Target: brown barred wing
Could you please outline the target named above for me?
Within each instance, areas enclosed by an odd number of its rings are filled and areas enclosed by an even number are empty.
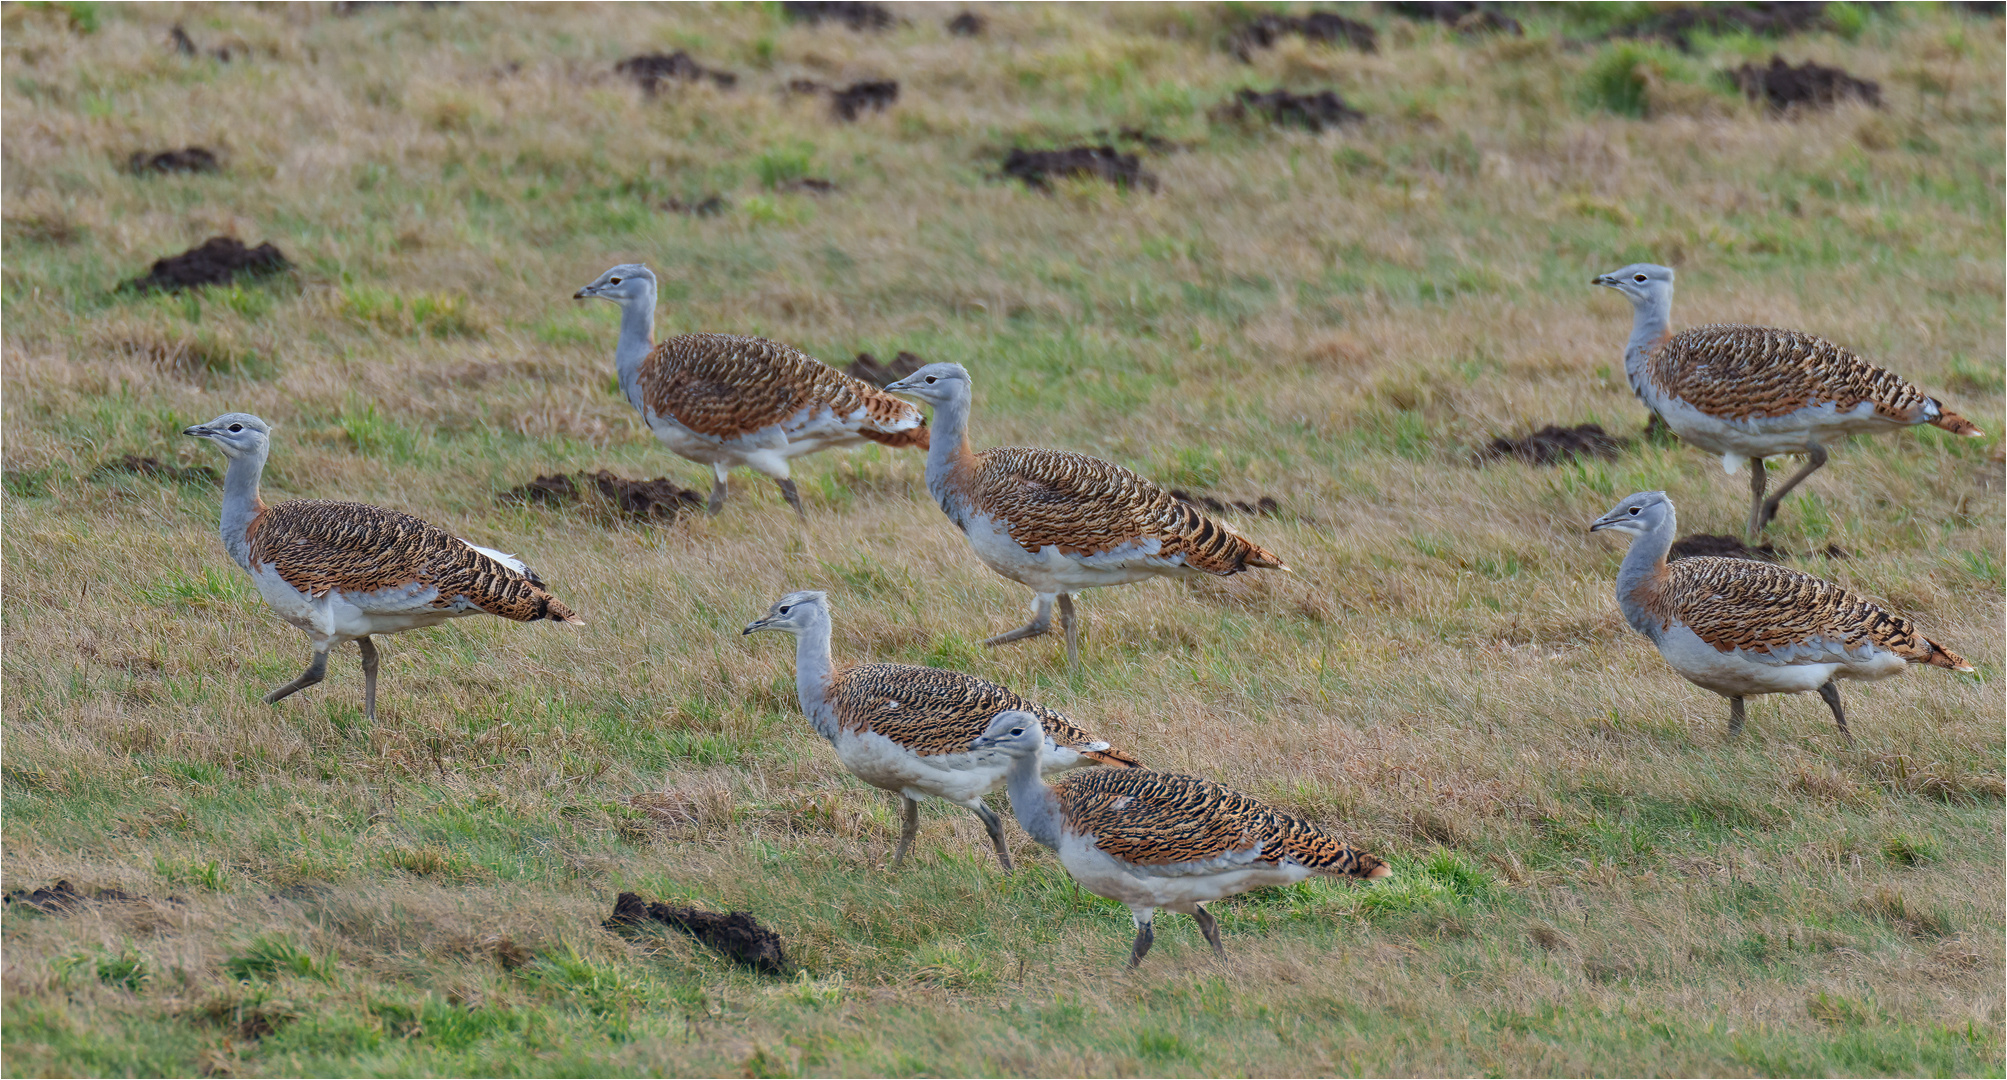
[[[1912,621],[1838,585],[1785,567],[1745,560],[1703,557],[1680,560],[1668,566],[1661,599],[1662,610],[1686,625],[1705,642],[1724,652],[1740,649],[1785,663],[1801,660],[1820,663],[1834,649],[1853,651],[1867,644],[1888,650],[1910,662],[1964,668],[1964,660],[1926,638]]]
[[[304,594],[317,597],[335,589],[354,599],[407,587],[438,587],[432,607],[474,606],[487,613],[518,621],[551,620],[579,624],[583,621],[552,596],[529,569],[516,570],[433,525],[408,514],[364,504],[301,499],[269,507],[255,521],[248,536],[252,566],[271,565],[282,579]]]
[[[1845,348],[1815,336],[1789,330],[1741,325],[1712,325],[1693,328],[1670,337],[1646,365],[1649,375],[1661,390],[1709,414],[1741,421],[1783,416],[1829,402],[1844,411],[1871,401],[1877,414],[1898,425],[1940,421],[1940,405],[1898,375],[1870,363]]]
[[[964,673],[911,665],[874,664],[854,666],[834,675],[827,693],[844,728],[874,731],[922,756],[964,753],[1000,711],[1025,710],[1039,717],[1049,737],[1060,745],[1078,748],[1084,756],[1108,765],[1135,766],[1134,760],[1113,748],[1094,752],[1082,748],[1096,741],[1059,713],[1024,699],[1008,689]]]
[[[1137,867],[1206,872],[1240,864],[1276,865],[1286,858],[1322,873],[1362,877],[1385,876],[1384,862],[1344,844],[1312,824],[1223,785],[1192,776],[1139,770],[1089,770],[1070,774],[1053,781],[1069,830],[1094,836],[1097,849]]]
[[[1104,555],[1127,549],[1168,559],[1182,555],[1189,566],[1223,577],[1252,568],[1285,568],[1279,557],[1244,538],[1236,531],[1132,471],[1109,462],[1079,454],[1031,448],[1000,447],[978,453],[970,494],[978,508],[1006,522],[1013,540],[1034,553],[1050,545],[1076,558]]]
[[[925,419],[918,407],[835,370],[790,346],[753,337],[699,333],[664,339],[643,362],[639,380],[644,403],[657,415],[670,417],[699,434],[721,439],[740,437],[824,409],[866,438],[896,446],[927,446]]]

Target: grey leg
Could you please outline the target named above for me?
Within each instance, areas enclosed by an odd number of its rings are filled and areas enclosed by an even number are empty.
[[[1832,711],[1843,741],[1851,746],[1852,741],[1851,736],[1840,700],[1836,682],[1829,681],[1817,689],[1820,695]]]
[[[307,670],[295,680],[269,693],[264,699],[266,703],[274,703],[301,690],[321,682],[325,678],[328,659],[328,649],[317,646],[312,660]]]
[[[1055,598],[1054,594],[1039,594],[1036,598],[1034,617],[1030,623],[1017,629],[985,640],[981,643],[986,646],[1000,645],[1043,635],[1050,632],[1052,608]]]
[[[1070,594],[1060,593],[1057,600],[1066,642],[1069,667],[1078,668],[1077,619]]]
[[[707,503],[707,514],[716,515],[721,509],[724,504],[727,494],[726,469],[723,465],[714,465],[715,481]]]
[[[1755,457],[1750,460],[1752,502],[1747,527],[1748,536],[1751,541],[1757,540],[1766,520],[1763,511],[1767,477],[1764,461],[1761,457]]]
[[[1152,924],[1149,919],[1136,919],[1137,934],[1133,944],[1129,967],[1133,969],[1138,966],[1153,945],[1154,939]]]
[[[1002,868],[1007,872],[1014,869],[1005,841],[1001,819],[994,811],[981,802],[977,802],[972,808],[982,821],[1000,860]]]
[[[895,869],[902,864],[917,834],[919,806],[918,802],[901,794],[900,798],[903,805],[903,821],[901,837],[892,864]]]
[[[1216,921],[1212,915],[1201,906],[1197,906],[1194,916],[1205,938],[1213,947],[1218,958],[1224,963],[1226,958]]]
[[[370,637],[366,636],[357,639],[361,655],[361,666],[365,679],[365,718],[372,723],[375,719],[375,704],[379,655]]]
[[[1828,459],[1828,453],[1824,447],[1814,443],[1809,449],[1809,459],[1806,465],[1791,477],[1767,500],[1763,503],[1759,528],[1774,519],[1782,499],[1813,472],[1825,465]]]
[[[1730,712],[1728,733],[1732,737],[1739,736],[1743,729],[1745,721],[1745,700],[1742,696],[1730,697]]]
[[[780,479],[776,481],[784,498],[800,517],[805,521],[806,517],[796,486],[791,479]]]

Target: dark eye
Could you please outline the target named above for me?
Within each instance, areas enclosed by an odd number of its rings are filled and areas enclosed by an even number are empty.
[[[232,432],[241,432],[243,429],[242,424],[234,423],[228,428]]]
[[[778,614],[784,615],[788,613],[792,608],[784,606],[778,609]]]
[[[938,381],[936,377],[929,376],[926,380],[927,384],[932,384]]]
[[[1641,512],[1641,508],[1637,506],[1629,507],[1629,512],[1632,516],[1636,516]]]
[[[1634,280],[1639,283],[1647,282],[1647,276],[1643,274],[1636,275]]]
[[[609,278],[609,284],[618,285],[622,279],[618,277]]]
[[[1008,733],[1012,736],[1018,736],[1023,734],[1024,730],[1021,726],[1013,729]]]

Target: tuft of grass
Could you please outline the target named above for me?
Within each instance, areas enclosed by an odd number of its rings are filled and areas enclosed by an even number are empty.
[[[159,576],[153,584],[142,586],[138,591],[139,599],[148,604],[161,607],[177,607],[201,610],[236,605],[250,598],[254,590],[241,574],[215,567],[205,567],[197,573],[171,570]]]

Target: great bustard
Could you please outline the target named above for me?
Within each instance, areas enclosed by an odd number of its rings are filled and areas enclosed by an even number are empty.
[[[575,298],[601,298],[619,305],[623,317],[615,357],[621,390],[659,441],[680,456],[711,467],[716,477],[707,508],[714,514],[724,505],[727,470],[743,464],[775,480],[787,502],[801,515],[803,506],[790,475],[789,459],[826,448],[875,442],[892,447],[928,447],[926,421],[918,408],[826,365],[790,346],[757,338],[705,333],[684,334],[656,343],[653,336],[657,283],[651,271],[641,263],[615,266],[575,293]]]
[[[1746,696],[1816,691],[1830,708],[1843,739],[1851,740],[1835,679],[1879,680],[1920,664],[1970,672],[1965,660],[1922,635],[1911,621],[1833,583],[1769,563],[1717,557],[1685,558],[1669,564],[1665,559],[1676,534],[1676,509],[1663,491],[1634,493],[1592,524],[1589,531],[1613,530],[1634,536],[1617,575],[1616,598],[1628,624],[1653,642],[1666,662],[1690,682],[1730,699],[1729,734],[1740,734]]]
[[[1012,761],[1005,781],[1014,815],[1035,841],[1055,851],[1063,867],[1087,890],[1128,906],[1137,930],[1129,965],[1138,965],[1153,943],[1153,914],[1158,908],[1192,915],[1222,961],[1225,955],[1216,922],[1202,904],[1264,886],[1293,884],[1316,874],[1372,879],[1389,876],[1392,870],[1379,858],[1356,850],[1312,824],[1224,786],[1192,776],[1141,769],[1096,770],[1064,776],[1048,784],[1039,775],[1039,751],[1045,741],[1039,717],[1025,710],[999,713],[972,747],[1008,754]]]
[[[864,664],[835,669],[831,653],[832,619],[825,593],[803,590],[785,596],[742,632],[785,631],[797,638],[797,689],[801,707],[817,733],[830,741],[847,770],[866,783],[901,796],[903,828],[893,865],[902,863],[917,833],[919,800],[929,796],[967,808],[980,816],[1005,870],[1013,867],[998,816],[980,800],[1002,785],[1009,760],[1002,754],[973,752],[969,746],[1000,710],[1032,710],[1050,727],[1039,766],[1048,774],[1088,765],[1135,767],[1134,759],[1080,730],[1061,714],[1026,701],[1008,689],[960,672],[896,664]]]
[[[280,617],[308,634],[314,654],[306,673],[264,697],[269,704],[324,680],[330,650],[350,640],[358,642],[365,681],[365,717],[374,721],[378,658],[371,635],[397,633],[469,615],[490,614],[521,622],[547,620],[582,626],[584,621],[549,593],[537,575],[514,556],[466,542],[416,517],[367,504],[300,499],[268,507],[258,489],[269,451],[271,426],[254,415],[230,412],[182,433],[214,441],[229,460],[222,497],[220,531],[225,550],[251,577],[262,596]]]
[[[1036,595],[1033,620],[1021,628],[985,640],[984,645],[998,645],[1050,633],[1055,598],[1060,611],[1069,663],[1078,664],[1077,627],[1071,596],[1078,591],[1164,576],[1230,575],[1254,568],[1286,569],[1280,558],[1132,471],[1099,459],[1063,451],[1007,447],[971,452],[967,436],[972,387],[968,372],[958,364],[934,363],[887,387],[888,391],[916,396],[934,406],[933,436],[926,467],[928,491],[967,538],[977,557],[994,571],[1033,590]]]
[[[1900,377],[1831,342],[1797,331],[1742,325],[1707,325],[1672,334],[1669,325],[1675,271],[1661,265],[1635,264],[1591,280],[1622,292],[1634,305],[1634,327],[1625,352],[1625,370],[1636,393],[1681,439],[1720,457],[1729,474],[1750,463],[1752,502],[1747,528],[1752,541],[1776,514],[1781,499],[1827,461],[1829,444],[1846,436],[1930,424],[1959,435],[1981,437],[1982,431]],[[1765,456],[1809,454],[1809,461],[1766,500]]]

